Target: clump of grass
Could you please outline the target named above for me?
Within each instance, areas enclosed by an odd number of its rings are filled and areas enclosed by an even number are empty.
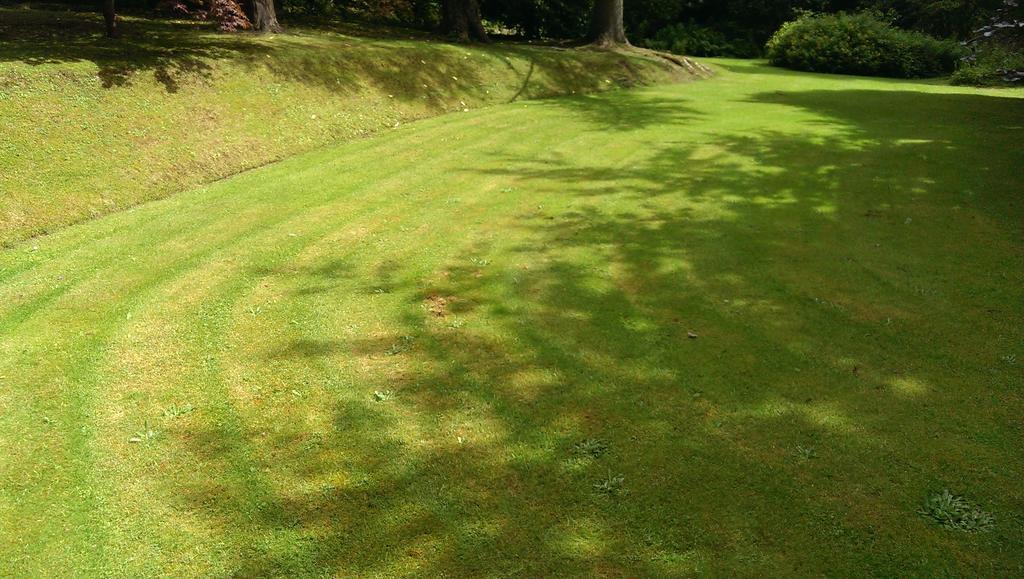
[[[994,525],[995,521],[994,517],[964,497],[952,493],[948,490],[944,490],[929,497],[919,511],[921,515],[947,528],[971,533],[989,531]]]
[[[382,391],[375,391],[373,395],[374,400],[378,402],[382,402],[390,400],[394,397],[394,392],[390,390],[386,390]]]
[[[580,456],[595,458],[599,458],[607,453],[610,449],[609,444],[604,440],[592,438],[588,438],[575,443],[573,447],[573,453]]]

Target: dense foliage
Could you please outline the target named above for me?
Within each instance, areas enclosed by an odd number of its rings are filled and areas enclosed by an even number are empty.
[[[1024,83],[1024,4],[1019,0],[1004,0],[1003,5],[993,15],[990,21],[977,31],[977,35],[970,42],[971,54],[961,64],[951,80],[957,84],[983,85],[1016,84]]]
[[[982,86],[987,85],[1016,84],[1024,82],[1024,52],[997,45],[978,49],[975,53],[956,70],[951,79],[954,84]]]
[[[156,7],[158,12],[177,18],[191,18],[204,20],[208,19],[217,22],[219,30],[223,32],[232,32],[251,29],[252,24],[241,5],[235,0],[160,0]]]
[[[898,29],[871,12],[852,14],[842,13],[831,15],[805,15],[784,25],[770,40],[767,46],[768,56],[773,64],[808,71],[911,78],[937,76],[952,72],[964,51],[957,42],[936,39],[922,33]]]
[[[759,45],[751,41],[742,39],[731,39],[721,32],[717,30],[691,22],[668,25],[656,33],[653,38],[646,41],[646,46],[653,49],[666,51],[682,55],[707,56],[752,57],[759,55],[760,50]]]
[[[635,43],[664,42],[669,36],[697,46],[720,47],[714,54],[727,55],[760,52],[765,43],[780,26],[806,11],[822,13],[855,12],[868,9],[889,15],[897,27],[921,32],[941,38],[968,40],[976,29],[984,24],[1001,4],[1001,0],[626,0],[625,25],[631,39]],[[488,20],[530,37],[572,38],[582,36],[592,0],[482,0],[482,8]],[[661,32],[673,27],[675,31]]]
[[[482,4],[483,15],[491,22],[495,23],[511,32],[530,38],[577,38],[586,35],[589,23],[589,9],[591,2],[583,2],[579,0],[484,0]]]

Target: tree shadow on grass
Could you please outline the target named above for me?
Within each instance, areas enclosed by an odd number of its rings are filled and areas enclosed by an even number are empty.
[[[320,86],[334,92],[352,92],[360,89],[359,83],[367,81],[401,98],[412,99],[421,93],[432,102],[450,98],[456,91],[451,82],[452,71],[460,72],[467,86],[480,86],[477,72],[441,45],[337,36],[321,36],[313,45],[301,32],[261,37],[247,33],[229,34],[216,33],[210,23],[131,18],[120,39],[104,39],[99,15],[22,9],[3,10],[4,18],[0,20],[0,61],[17,61],[35,65],[90,61],[98,67],[97,76],[104,88],[129,85],[137,74],[150,73],[170,93],[178,92],[182,82],[204,82],[212,80],[211,60],[228,59],[251,66],[255,71],[265,68],[277,77]]]
[[[618,92],[559,99],[554,101],[532,105],[563,111],[563,114],[572,114],[584,119],[597,129],[611,133],[637,131],[656,125],[664,127],[683,126],[696,121],[704,116],[684,98],[669,98],[654,92]],[[609,179],[596,179],[599,183]]]
[[[1022,218],[1017,184],[1011,181],[1017,151],[993,152],[989,139],[1009,140],[1018,102],[977,96],[840,91],[760,94],[748,99],[769,115],[780,106],[815,112],[818,131],[769,130],[716,136],[709,142],[649,142],[647,153],[625,166],[556,158],[517,158],[499,150],[489,175],[527,181],[535,198],[563,199],[566,205],[509,216],[496,226],[511,243],[480,245],[437,265],[442,274],[412,283],[391,276],[391,294],[401,299],[398,327],[387,335],[326,338],[310,348],[302,337],[287,344],[285,361],[300,374],[316,367],[326,384],[348,367],[362,382],[328,390],[333,423],[313,445],[301,426],[256,444],[279,480],[267,520],[251,523],[258,533],[279,533],[284,519],[303,540],[242,555],[242,574],[290,574],[324,570],[360,574],[774,574],[1013,573],[1024,542],[1011,523],[977,540],[929,525],[915,511],[934,488],[965,489],[1007,521],[1024,506],[1017,483],[1022,468],[1014,422],[1021,409],[1013,374],[990,354],[1020,343],[1020,288],[991,273],[1023,274],[1005,253]],[[602,108],[629,108],[649,96],[616,95],[608,99],[570,99],[551,104],[607,130],[657,122],[701,122],[664,102],[636,118]],[[315,266],[289,280],[296,293],[323,282]],[[412,338],[405,350],[386,351],[405,335]],[[452,307],[439,313],[432,296],[443,296]],[[374,400],[373,389],[394,391],[391,398]]]
[[[98,15],[22,9],[3,9],[0,21],[0,61],[15,61],[36,65],[91,61],[98,67],[97,77],[104,89],[128,84],[136,73],[152,71],[153,77],[171,93],[177,92],[182,77],[209,79],[212,70],[207,60],[247,52],[251,47],[231,36],[214,35],[210,26],[183,22],[152,20],[140,21],[138,26],[128,26],[122,39],[103,38],[102,25]]]
[[[597,77],[602,73],[622,86],[637,84],[644,76],[626,56],[615,61],[582,51],[571,58],[560,58],[554,49],[511,44],[466,47],[431,41],[417,34],[412,41],[390,35],[368,36],[357,28],[342,26],[337,33],[297,28],[286,34],[267,36],[216,33],[210,23],[136,18],[129,17],[121,39],[107,39],[102,36],[102,23],[98,14],[20,9],[0,9],[0,61],[22,62],[31,65],[83,62],[95,63],[100,84],[106,88],[129,85],[138,74],[148,73],[170,93],[177,93],[185,82],[211,82],[213,73],[212,60],[228,59],[251,67],[254,72],[265,70],[275,77],[343,93],[357,92],[368,84],[396,99],[422,101],[433,107],[448,110],[461,98],[471,97],[487,100],[492,79],[481,77],[480,58],[503,62],[519,78],[517,98],[550,96],[575,90],[581,92],[605,88],[605,82]],[[524,60],[528,66],[518,71],[511,58]],[[535,68],[544,73],[534,75]]]
[[[1024,131],[1024,99],[990,95],[964,94],[925,94],[909,91],[847,90],[843,91],[804,91],[761,93],[749,99],[754,103],[801,108],[826,118],[825,123],[844,125],[845,139],[854,146],[868,148],[863,164],[845,168],[851,179],[870,177],[872,182],[887,181],[892,192],[905,194],[911,199],[926,196],[934,202],[956,207],[965,201],[1000,221],[1019,219],[1022,212],[1022,197],[1013,193],[1021,187],[1012,167],[1024,166],[1024,149],[1011,145]],[[790,149],[770,149],[775,152],[768,162],[784,167]],[[992,139],[1010,144],[992,155]]]

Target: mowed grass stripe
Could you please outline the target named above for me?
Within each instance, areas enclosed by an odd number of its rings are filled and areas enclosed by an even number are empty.
[[[76,280],[67,278],[66,263],[76,263],[93,271],[124,257],[127,247],[140,247],[152,241],[149,237],[139,241],[139,235],[166,238],[166,243],[177,243],[172,234],[179,232],[192,232],[199,234],[202,229],[218,223],[226,213],[236,215],[244,211],[265,211],[275,204],[286,206],[316,202],[316,197],[283,195],[275,199],[268,197],[265,189],[257,186],[245,189],[227,199],[219,199],[205,188],[188,196],[201,195],[206,198],[203,211],[173,212],[174,219],[168,219],[166,205],[135,208],[124,213],[125,219],[116,217],[99,222],[110,226],[71,227],[60,245],[40,248],[38,240],[22,243],[22,249],[31,255],[18,257],[17,252],[6,252],[3,271],[7,298],[16,289],[22,292],[29,289],[18,284],[29,271],[36,275],[35,281],[41,284],[61,276],[61,287],[70,287]],[[453,138],[454,132],[445,131],[441,124],[433,132],[421,131],[414,134],[420,137],[397,141],[385,139],[365,140],[353,144],[348,151],[370,148],[366,153],[370,158],[384,156],[380,151],[387,150],[387,156],[402,157],[413,152],[423,153],[424,146],[433,141]],[[278,190],[287,190],[290,183],[308,179],[303,171],[292,171],[287,167],[268,167],[235,178],[250,179],[249,184],[272,179]],[[364,187],[380,178],[379,166],[369,163],[362,166],[350,166],[353,189]],[[128,240],[116,234],[129,229],[139,233]],[[331,162],[324,151],[311,153],[321,162]],[[9,307],[18,304],[18,300],[6,299],[2,302]],[[175,203],[180,207],[186,206],[193,197]],[[146,228],[151,221],[157,226],[155,231]],[[57,268],[66,268],[59,274],[51,273]],[[261,201],[253,207],[246,207],[245,202],[253,203]]]
[[[230,253],[230,246],[245,245],[251,247],[265,247],[281,239],[287,239],[286,232],[301,231],[302,227],[293,227],[293,225],[303,225],[308,228],[310,220],[306,214],[298,217],[290,217],[283,226],[279,226],[267,234],[265,228],[273,223],[260,223],[259,236],[267,239],[253,239],[245,232],[252,233],[255,228],[249,228],[245,231],[227,234],[222,230],[216,233],[224,236],[229,241],[218,246],[205,248],[202,254],[193,257],[187,264],[183,264],[180,269],[172,270],[162,277],[154,279],[154,285],[166,284],[169,280],[175,280],[190,271],[197,269],[212,260],[219,262],[223,260],[225,253]],[[125,312],[118,311],[116,319],[120,319],[123,313],[138,316],[144,313],[145,305],[135,305],[127,308]],[[351,218],[347,213],[320,207],[316,209],[329,215],[336,214]],[[210,236],[203,230],[199,230],[189,236],[199,239],[206,239]],[[120,431],[115,436],[121,445],[125,444],[127,431]],[[367,195],[367,199],[373,198],[379,203],[388,203],[388,198]],[[223,224],[215,223],[205,227],[212,233],[218,228],[222,228]],[[178,252],[170,252],[161,247],[157,255],[180,253],[183,248],[179,248]],[[352,163],[349,167],[358,167],[363,161],[357,158],[357,163]],[[196,359],[202,359],[205,355],[200,352],[195,352]],[[144,425],[140,421],[134,428],[142,430]],[[218,303],[218,297],[208,296],[214,303]],[[88,406],[79,401],[75,404],[80,407]],[[147,298],[146,301],[159,301],[159,298]],[[108,439],[105,444],[117,444]],[[474,146],[479,143],[469,142],[468,146]],[[380,185],[386,185],[389,180],[385,179]],[[160,265],[159,269],[165,269],[168,265]],[[244,255],[236,258],[244,261]],[[378,184],[374,183],[374,189],[378,189]],[[216,343],[215,339],[206,343]],[[156,295],[160,292],[148,292]],[[406,212],[415,216],[410,210]],[[73,419],[68,422],[77,423]],[[446,138],[443,134],[440,138]]]
[[[83,461],[89,454],[82,430],[90,422],[92,404],[86,398],[86,393],[94,390],[95,378],[93,374],[96,355],[104,350],[108,338],[125,319],[137,309],[129,300],[142,300],[146,293],[213,259],[221,259],[229,246],[257,241],[247,237],[246,232],[264,234],[268,225],[267,218],[250,220],[233,218],[226,224],[221,213],[220,220],[194,228],[198,224],[192,223],[181,227],[180,231],[190,231],[189,239],[201,239],[204,245],[198,253],[190,253],[189,245],[181,246],[182,238],[170,237],[149,255],[164,260],[135,275],[147,281],[143,286],[132,289],[125,287],[105,291],[108,295],[115,294],[125,301],[111,303],[117,308],[112,314],[95,313],[89,318],[77,320],[81,327],[97,328],[101,331],[86,330],[92,333],[92,338],[80,348],[86,358],[77,357],[65,344],[46,344],[41,350],[59,350],[62,354],[56,361],[63,366],[54,369],[51,375],[65,377],[72,399],[49,395],[39,388],[13,389],[9,392],[19,393],[18,399],[9,401],[11,407],[24,409],[26,414],[18,413],[10,417],[12,423],[37,423],[43,431],[52,431],[50,420],[66,429],[62,436],[45,436],[47,448],[35,450],[35,456],[65,454]],[[54,311],[46,312],[47,321],[35,320],[37,324],[62,327],[70,333],[73,329],[60,319],[68,313],[80,316],[89,298],[84,297],[91,292],[79,286],[72,286],[66,289],[80,295],[73,304],[59,305],[57,299],[66,292],[55,292],[51,300],[58,303]],[[82,531],[82,535],[90,544],[82,549],[82,554],[97,554],[95,547],[101,535],[83,519],[76,523]],[[15,363],[48,358],[45,353],[26,349],[21,341],[22,355],[10,360]],[[93,482],[87,472],[90,467],[86,466],[75,476],[80,480],[76,487],[90,490]],[[105,279],[118,276],[109,271],[98,269],[82,281],[86,283],[101,277]],[[14,325],[30,318],[32,309],[38,311],[42,304],[15,317]],[[123,254],[113,260],[116,270],[127,265]],[[80,512],[98,514],[94,505],[86,505]],[[66,443],[71,446],[65,453],[59,453],[56,446]],[[291,208],[291,213],[311,210],[306,205]],[[275,217],[280,221],[296,218],[286,213]],[[67,530],[62,528],[54,532],[59,536],[67,538]],[[26,458],[17,462],[27,466],[37,462]],[[240,232],[231,229],[245,222],[248,226]],[[31,510],[33,506],[22,498],[19,502]],[[187,259],[183,262],[173,263],[179,254]],[[68,414],[61,417],[59,407],[68,409]],[[405,165],[395,165],[395,172],[400,172]],[[208,244],[218,238],[222,242],[212,245]],[[40,485],[45,489],[51,486],[44,483]],[[443,133],[434,137],[446,138]],[[15,327],[7,326],[4,330],[11,330]],[[57,477],[53,487],[61,481]],[[38,485],[43,479],[34,479]],[[55,312],[60,318],[52,319]],[[104,317],[112,321],[105,324]],[[201,216],[208,214],[196,211]],[[278,237],[287,237],[282,232]],[[52,521],[61,521],[55,516]],[[386,201],[378,199],[379,204]],[[243,199],[235,202],[241,204]],[[125,432],[121,437],[126,439]]]

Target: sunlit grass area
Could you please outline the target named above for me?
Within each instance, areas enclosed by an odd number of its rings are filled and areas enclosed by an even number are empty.
[[[287,35],[217,34],[212,23],[125,18],[123,39],[104,39],[97,14],[0,7],[0,246],[187,189],[319,146],[388,130],[417,119],[529,98],[596,91],[685,79],[689,73],[658,58],[635,54],[513,44],[461,47],[418,32],[339,25],[336,29],[290,27]]]
[[[202,188],[37,238],[0,252],[0,558],[17,575],[613,575],[1016,575],[1024,571],[1022,386],[1024,290],[1021,181],[1024,92],[974,90],[919,83],[788,73],[750,62],[716,61],[717,78],[696,83],[498,106],[411,124],[370,139],[324,148]],[[941,524],[946,511],[976,513],[969,524]]]

